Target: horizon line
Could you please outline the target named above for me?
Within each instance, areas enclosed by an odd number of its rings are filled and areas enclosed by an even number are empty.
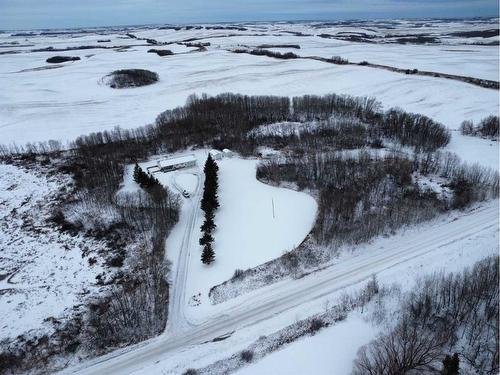
[[[145,27],[168,26],[206,25],[223,24],[236,24],[241,25],[248,24],[280,22],[293,23],[320,22],[331,22],[380,21],[392,20],[395,21],[400,20],[404,21],[419,20],[463,20],[486,19],[500,19],[499,14],[488,16],[464,16],[430,17],[402,17],[358,18],[321,19],[305,19],[297,20],[287,19],[265,20],[233,21],[192,22],[170,23],[156,23],[134,24],[99,25],[97,26],[78,26],[64,27],[34,28],[0,29],[0,32],[21,31],[34,31],[57,30],[95,29],[104,28],[124,28]]]

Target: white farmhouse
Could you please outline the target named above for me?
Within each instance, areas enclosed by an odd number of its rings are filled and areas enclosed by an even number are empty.
[[[190,154],[191,155],[187,155],[181,156],[165,159],[158,160],[157,165],[159,170],[163,172],[167,172],[179,169],[191,167],[196,165],[196,159],[194,155]]]

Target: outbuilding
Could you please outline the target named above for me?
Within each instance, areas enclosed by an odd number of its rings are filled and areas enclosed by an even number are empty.
[[[165,159],[158,160],[157,164],[158,168],[161,172],[167,172],[179,169],[185,168],[192,167],[196,165],[196,159],[194,155],[190,154],[191,155],[187,155],[181,156]]]
[[[222,150],[222,152],[224,156],[225,157],[229,158],[233,157],[233,152],[230,150],[226,148]]]
[[[222,152],[218,150],[213,149],[209,151],[210,156],[215,160],[219,160],[222,159],[223,155],[223,153]]]

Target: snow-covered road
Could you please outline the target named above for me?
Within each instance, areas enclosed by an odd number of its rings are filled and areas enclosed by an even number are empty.
[[[198,325],[176,323],[176,330],[151,340],[113,352],[109,354],[84,363],[76,367],[66,369],[63,373],[94,374],[129,374],[144,369],[167,357],[176,350],[203,343],[236,330],[256,324],[289,309],[315,300],[345,287],[362,281],[381,271],[394,267],[431,252],[438,252],[449,244],[467,239],[481,232],[498,226],[498,201],[495,200],[459,216],[421,231],[412,232],[405,237],[405,242],[393,241],[387,246],[346,259],[324,270],[312,274],[299,280],[286,280],[255,292],[247,294],[227,303],[223,312],[219,311]],[[170,319],[183,319],[182,311],[175,311]],[[183,304],[174,303],[172,310],[182,309]],[[175,302],[179,297],[173,296]]]
[[[199,211],[198,209],[201,197],[201,185],[202,179],[200,173],[194,173],[198,181],[195,188],[191,193],[191,197],[187,202],[187,207],[184,211],[188,217],[179,253],[175,265],[174,273],[171,291],[171,296],[169,308],[169,314],[166,332],[173,333],[186,328],[187,321],[184,314],[186,303],[186,287],[188,272],[192,236],[196,233],[195,226]],[[180,191],[184,190],[179,188]]]

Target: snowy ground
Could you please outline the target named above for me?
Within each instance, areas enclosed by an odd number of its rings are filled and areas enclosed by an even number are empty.
[[[196,316],[204,315],[203,310],[209,307],[208,293],[210,288],[232,277],[236,269],[244,270],[276,258],[299,245],[310,231],[315,219],[316,203],[313,198],[305,194],[286,189],[269,186],[257,181],[255,177],[256,160],[246,160],[235,157],[218,161],[219,171],[219,199],[221,206],[217,211],[215,219],[216,225],[214,248],[216,256],[215,262],[207,267],[200,262],[201,248],[196,242],[201,236],[201,231],[197,230],[192,246],[187,287],[186,292],[189,297],[201,295],[199,299],[190,301],[193,308],[190,313]],[[201,214],[197,222],[198,229],[204,221]]]
[[[314,374],[320,375],[343,374],[349,374],[352,369],[352,362],[356,355],[358,348],[370,342],[379,331],[356,312],[346,320],[324,330],[313,336],[301,339],[289,346],[266,357],[254,365],[250,365],[235,373],[239,375],[291,375]]]
[[[70,314],[72,307],[82,302],[84,296],[98,291],[95,277],[104,271],[99,258],[95,256],[97,263],[91,266],[87,258],[104,245],[99,242],[57,231],[52,223],[46,221],[52,212],[51,207],[58,192],[69,182],[66,178],[56,177],[48,177],[43,173],[28,172],[11,165],[0,164],[0,314],[2,318],[0,325],[0,339],[13,338],[32,329],[51,330],[50,317],[60,319]]]
[[[497,140],[485,139],[486,138],[467,136],[461,135],[459,131],[454,131],[450,142],[447,146],[446,149],[457,154],[464,160],[470,163],[475,163],[498,171],[499,167],[499,143]]]

